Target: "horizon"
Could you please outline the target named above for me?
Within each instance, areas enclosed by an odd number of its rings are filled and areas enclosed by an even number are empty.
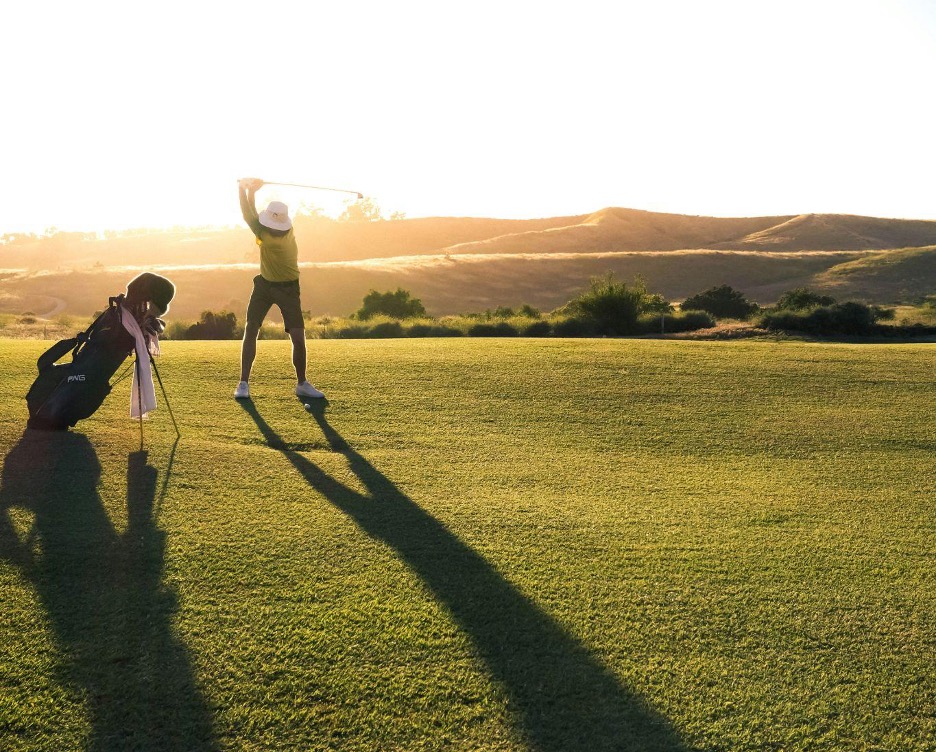
[[[834,0],[760,4],[718,0],[701,7],[686,0],[614,7],[588,0],[573,13],[532,3],[477,3],[471,10],[416,1],[390,7],[366,1],[348,9],[285,1],[268,20],[277,34],[257,37],[258,18],[248,3],[190,7],[178,0],[145,10],[100,0],[78,5],[42,0],[7,10],[8,27],[20,29],[0,50],[5,89],[18,115],[7,119],[0,196],[0,234],[116,231],[240,225],[234,182],[241,176],[350,187],[373,199],[385,213],[402,212],[409,218],[456,217],[523,219],[582,215],[613,207],[691,216],[752,217],[840,214],[899,219],[936,220],[926,180],[936,167],[929,131],[936,104],[923,96],[936,63],[936,10],[921,0]],[[284,200],[293,212],[304,202],[335,216],[346,206],[325,193],[282,190],[260,194],[259,201]],[[28,59],[29,76],[17,74]]]
[[[807,216],[836,216],[912,222],[921,221],[927,222],[936,221],[936,218],[908,217],[887,217],[847,213],[807,212],[739,216],[710,214],[690,214],[682,212],[671,212],[655,211],[636,207],[606,206],[595,210],[575,213],[565,212],[548,216],[508,217],[501,216],[457,215],[407,216],[391,218],[385,216],[373,221],[446,220],[473,219],[497,221],[507,221],[542,220],[565,217],[583,217],[607,211],[619,210],[695,218],[739,219],[776,218]],[[0,246],[17,238],[34,237],[38,239],[49,238],[57,234],[95,235],[97,240],[106,240],[109,233],[116,235],[183,232],[217,232],[246,229],[242,221],[223,224],[110,227],[100,228],[76,228],[52,227],[36,230],[0,232]],[[334,222],[343,221],[326,213],[325,218]],[[290,211],[294,219],[304,215],[297,215]]]

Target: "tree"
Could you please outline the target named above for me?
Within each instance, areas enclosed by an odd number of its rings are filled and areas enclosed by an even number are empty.
[[[382,219],[381,209],[373,199],[369,197],[364,197],[349,204],[338,218],[338,222],[377,221]]]
[[[427,312],[420,300],[412,297],[408,291],[399,288],[394,292],[389,291],[382,293],[372,290],[364,297],[362,308],[355,312],[351,317],[361,320],[366,320],[378,315],[383,315],[397,319],[404,319],[425,316]]]
[[[325,211],[320,207],[310,202],[301,202],[298,206],[294,213],[296,217],[307,217],[311,219],[321,220],[325,220],[329,219]]]
[[[721,285],[689,297],[681,305],[681,310],[699,310],[707,312],[717,318],[726,318],[745,319],[760,308],[757,304],[747,300],[743,293],[735,290],[727,285]]]

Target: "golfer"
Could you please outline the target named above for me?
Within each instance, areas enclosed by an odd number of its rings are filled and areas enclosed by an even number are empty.
[[[277,305],[282,313],[285,328],[292,341],[292,360],[297,377],[296,396],[310,398],[323,398],[324,394],[306,380],[306,350],[304,324],[300,304],[298,250],[287,206],[274,200],[258,215],[255,204],[255,194],[263,184],[262,179],[246,178],[239,181],[238,191],[240,204],[245,221],[253,232],[260,247],[260,274],[253,279],[254,284],[247,310],[241,357],[241,379],[234,393],[236,399],[250,399],[249,377],[256,354],[258,334],[265,317],[272,305]]]

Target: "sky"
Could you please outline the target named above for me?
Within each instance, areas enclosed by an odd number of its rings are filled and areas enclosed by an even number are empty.
[[[236,181],[239,176],[338,187],[363,192],[385,211],[418,216],[538,217],[583,214],[614,206],[687,214],[746,216],[831,212],[936,220],[936,104],[931,79],[936,67],[936,4],[928,0],[733,0],[417,2],[369,2],[163,0],[151,3],[33,0],[4,5],[0,46],[0,233],[238,224]],[[258,199],[314,204],[335,215],[344,207],[341,194],[266,187]]]

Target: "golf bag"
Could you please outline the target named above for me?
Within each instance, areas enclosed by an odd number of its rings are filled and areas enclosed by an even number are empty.
[[[131,282],[126,295],[109,298],[108,306],[86,331],[72,338],[59,341],[40,356],[37,362],[38,375],[26,396],[29,415],[27,427],[48,430],[65,430],[93,414],[111,391],[110,379],[134,350],[136,340],[124,325],[123,317],[131,316],[149,336],[159,335],[165,324],[152,314],[164,314],[174,293],[174,286],[166,279],[146,272]],[[71,362],[56,364],[71,351]]]

